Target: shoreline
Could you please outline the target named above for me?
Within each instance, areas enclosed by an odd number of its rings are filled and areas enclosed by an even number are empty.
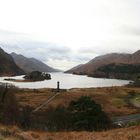
[[[3,79],[6,81],[19,82],[23,83],[26,82],[24,83],[29,82],[36,82],[43,81],[45,80],[40,80],[36,81],[23,79]]]

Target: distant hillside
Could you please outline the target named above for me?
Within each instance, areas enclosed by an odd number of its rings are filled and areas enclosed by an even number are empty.
[[[60,70],[58,70],[53,68],[34,58],[28,58],[22,55],[19,55],[15,53],[11,53],[12,56],[16,64],[27,73],[34,71],[47,72],[56,72]]]
[[[95,71],[96,71],[97,74],[97,69],[106,65],[113,64],[140,64],[140,50],[132,54],[116,53],[112,53],[96,57],[87,63],[77,67],[75,67],[65,72],[68,73],[81,74],[90,75],[94,75]]]
[[[103,66],[97,69],[93,74],[92,74],[88,76],[97,77],[113,78],[120,79],[129,79],[127,80],[131,79],[136,80],[137,78],[140,74],[140,64],[109,64],[104,66]]]
[[[11,55],[10,55],[0,48],[0,76],[12,76],[25,74],[23,70],[16,65]]]

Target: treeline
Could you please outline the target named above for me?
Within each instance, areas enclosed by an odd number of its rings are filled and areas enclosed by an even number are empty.
[[[108,64],[110,65],[106,65],[99,68],[94,72],[91,74],[87,76],[102,78],[110,78],[117,79],[132,80],[136,80],[137,78],[140,74],[140,63],[139,65],[137,64],[138,65],[130,64]]]
[[[139,74],[140,72],[140,65],[126,64],[108,64],[110,65],[106,65],[98,69],[100,71],[108,73],[114,72],[115,73],[122,73],[135,74]]]

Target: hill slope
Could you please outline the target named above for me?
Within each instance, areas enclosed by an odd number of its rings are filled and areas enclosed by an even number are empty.
[[[140,64],[110,64],[103,66],[99,68],[95,71],[94,72],[94,73],[88,76],[94,77],[109,78],[121,79],[130,80],[128,79],[134,80],[138,79],[137,78],[140,74]]]
[[[116,53],[112,53],[96,57],[87,63],[77,67],[71,69],[65,72],[68,73],[82,74],[89,75],[93,75],[96,70],[101,67],[109,64],[131,64],[135,65],[136,64],[140,64],[140,50],[138,51],[133,54]]]
[[[11,55],[10,55],[0,48],[0,76],[9,76],[20,75],[24,74],[24,71],[17,66],[14,61]]]
[[[60,70],[58,70],[53,68],[34,58],[28,58],[22,55],[19,55],[15,53],[11,53],[12,56],[16,64],[26,72],[28,73],[33,71],[48,72],[56,72]]]

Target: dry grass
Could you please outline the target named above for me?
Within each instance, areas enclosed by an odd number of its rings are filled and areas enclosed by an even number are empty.
[[[15,126],[6,126],[0,125],[0,140],[140,140],[140,126],[135,126],[127,128],[115,129],[103,132],[53,132],[31,131],[33,130],[28,131],[24,131]],[[111,116],[116,115],[124,115],[129,114],[136,113],[140,112],[140,110],[128,105],[127,104],[123,98],[129,94],[129,92],[133,92],[140,93],[140,88],[117,87],[111,87],[109,88],[100,88],[78,89],[71,89],[67,91],[62,91],[61,94],[56,97],[49,105],[50,106],[54,106],[63,105],[67,106],[71,100],[75,100],[79,98],[81,96],[85,96],[85,95],[89,96],[102,106],[103,110],[109,115]],[[17,98],[21,106],[29,105],[30,106],[34,108],[35,108],[43,102],[53,94],[52,89],[41,89],[37,90],[21,89],[16,95]],[[49,106],[46,107],[42,109],[45,109]]]
[[[71,89],[66,91],[62,91],[61,94],[56,97],[48,106],[55,106],[62,105],[66,106],[68,105],[70,101],[78,99],[81,96],[85,96],[85,95],[89,96],[94,100],[101,105],[104,111],[110,116],[115,116],[131,114],[140,112],[140,110],[128,105],[128,104],[124,99],[129,93],[130,92],[135,92],[140,93],[140,88],[136,88],[120,87],[109,87],[107,88],[98,88],[80,89]],[[28,90],[21,90],[20,92],[16,94],[17,96],[17,98],[21,105],[26,106],[24,105],[28,105],[34,108],[35,108],[48,99],[53,93],[51,89],[44,89],[34,90],[30,90],[26,89]],[[44,109],[47,108],[46,106]]]
[[[26,131],[26,132],[19,129],[18,127],[14,126],[2,126],[1,124],[0,129],[0,140],[140,140],[140,126],[126,128],[116,129],[108,131],[102,132],[44,132]]]
[[[52,133],[43,133],[40,138],[42,138],[42,140],[140,140],[140,127],[132,127],[130,128],[119,129],[103,132],[68,132]]]

